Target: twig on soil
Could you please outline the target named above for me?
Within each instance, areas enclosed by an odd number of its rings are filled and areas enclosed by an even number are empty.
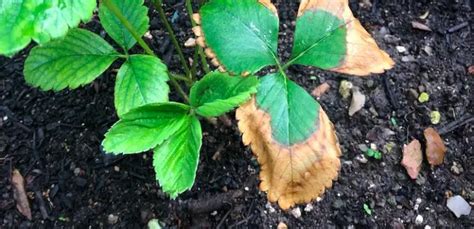
[[[221,228],[223,224],[230,214],[233,209],[233,208],[234,207],[230,208],[227,212],[222,218],[216,227],[217,229]]]
[[[243,195],[243,191],[241,190],[236,190],[234,191],[230,191],[226,193],[217,194],[209,197],[210,198],[206,198],[197,200],[191,200],[185,203],[185,208],[186,208],[191,212],[195,214],[205,213],[210,212],[214,210],[222,208],[225,204],[230,204],[235,201],[235,199]]]
[[[40,212],[42,216],[43,220],[44,219],[50,218],[49,217],[42,194],[40,191],[35,191],[35,199],[36,199],[39,206]]]
[[[474,122],[474,115],[470,114],[472,115],[467,115],[460,119],[452,122],[445,125],[441,128],[438,131],[439,134],[442,135],[446,134],[450,132],[471,122]]]
[[[392,88],[389,84],[389,80],[388,82],[389,77],[390,76],[386,75],[385,76],[381,78],[383,78],[383,83],[385,90],[387,96],[388,96],[390,104],[396,109],[398,110],[399,108],[399,104],[395,101],[397,101],[394,96],[394,94],[392,90]]]
[[[447,33],[453,33],[464,28],[465,27],[466,27],[470,24],[467,22],[463,22],[463,23],[456,25],[448,29],[447,28]]]

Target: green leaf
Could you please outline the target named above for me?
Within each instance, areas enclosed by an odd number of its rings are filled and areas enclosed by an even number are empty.
[[[292,63],[297,64],[313,66],[323,69],[328,69],[339,66],[346,55],[346,31],[345,22],[329,12],[322,10],[309,10],[297,19],[293,50],[292,53]]]
[[[85,22],[89,20],[93,16],[93,11],[96,7],[96,0],[43,0],[43,3],[38,6],[36,10],[37,14],[36,21],[36,32],[33,39],[39,43],[42,44],[52,39],[64,36],[70,28],[74,28],[79,24],[81,20]]]
[[[202,133],[201,126],[198,119],[194,116],[186,116],[184,123],[179,130],[157,147],[154,150],[153,164],[155,169],[157,179],[164,192],[168,193],[173,198],[192,187],[195,179],[197,167],[199,160],[199,153],[202,142]]]
[[[196,112],[200,115],[207,117],[212,117],[219,116],[233,109],[250,99],[251,94],[257,93],[258,80],[255,76],[243,77],[232,77],[226,73],[212,72],[205,76],[202,80],[198,81],[191,89],[190,98],[191,105],[197,108]]]
[[[67,87],[73,89],[91,82],[105,71],[118,57],[118,53],[104,40],[99,36],[86,30],[80,29],[73,29],[63,38],[54,40],[44,45],[33,48],[25,62],[24,73],[26,81],[33,86],[39,87],[44,90],[61,90]]]
[[[259,108],[265,110],[271,117],[272,137],[281,144],[289,146],[299,143],[306,140],[317,130],[319,123],[318,119],[320,105],[302,88],[292,81],[277,73],[268,75],[260,79],[260,85],[256,97],[256,101]]]
[[[34,16],[32,13],[37,4],[35,0],[1,0],[0,5],[0,54],[7,55],[11,55],[22,49],[28,45],[34,32]]]
[[[146,104],[164,102],[168,102],[169,85],[165,82],[168,80],[167,67],[158,58],[147,55],[131,55],[121,67],[117,75],[117,80],[115,86],[115,105],[118,115],[121,116],[132,109]]]
[[[133,37],[129,31],[125,28],[117,17],[102,3],[99,8],[99,17],[102,25],[108,34],[120,45],[127,50],[133,47],[137,41]],[[120,11],[136,30],[139,35],[143,36],[149,27],[149,19],[147,15],[148,11],[147,7],[143,6],[144,0],[112,0],[112,3],[115,4]]]
[[[43,0],[39,1],[35,0],[2,0],[0,3],[0,29],[0,54],[7,55],[12,55],[27,46],[30,42],[32,38],[41,43],[48,41],[52,38],[56,38],[65,35],[69,29],[77,26],[81,20],[86,21],[92,17],[92,13],[96,5],[96,0]]]
[[[239,74],[246,72],[254,73],[266,66],[277,64],[277,50],[279,21],[277,15],[256,0],[212,0],[200,9],[201,20],[201,26],[207,44],[216,55],[218,60],[228,71]]]
[[[183,104],[170,102],[168,103],[163,103],[149,104],[132,110],[124,115],[118,122],[113,125],[106,135],[102,144],[106,152],[111,153],[118,154],[122,153],[127,154],[131,154],[143,152],[156,147],[171,136],[184,125],[187,121],[188,114],[190,110],[189,106]]]

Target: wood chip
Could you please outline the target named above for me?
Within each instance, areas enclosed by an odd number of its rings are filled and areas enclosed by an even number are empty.
[[[19,212],[28,219],[31,220],[32,216],[29,202],[25,191],[25,187],[24,186],[25,182],[23,177],[17,169],[15,169],[12,174],[11,183],[13,187],[13,195],[16,202],[16,206]]]
[[[428,128],[424,130],[424,134],[426,141],[426,154],[429,164],[433,166],[442,164],[444,160],[445,154],[447,150],[442,139],[436,130],[432,128]]]

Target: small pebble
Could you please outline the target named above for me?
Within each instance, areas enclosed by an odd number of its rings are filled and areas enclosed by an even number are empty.
[[[452,197],[447,200],[447,206],[458,218],[462,216],[463,215],[469,215],[471,211],[471,207],[466,201],[464,198],[458,195]]]
[[[400,53],[404,53],[408,50],[403,46],[396,46],[397,51]]]
[[[280,222],[277,227],[277,229],[288,229],[287,225],[285,223],[281,222]]]
[[[453,164],[450,169],[452,173],[456,174],[454,175],[460,175],[463,171],[464,173],[463,168],[463,167],[459,164],[455,162],[453,162]]]
[[[402,58],[402,62],[414,62],[415,60],[414,56],[410,55],[406,56],[403,56]]]
[[[75,171],[73,172],[75,176],[79,176],[81,171],[81,169],[77,167],[73,170]]]
[[[415,220],[415,224],[417,225],[421,225],[423,222],[423,216],[421,215],[417,215]]]
[[[368,160],[365,156],[364,154],[360,154],[356,156],[355,159],[359,162],[363,164],[365,164],[369,161]]]
[[[196,42],[195,38],[189,38],[184,44],[185,47],[192,47],[196,46]]]
[[[304,209],[305,212],[311,212],[313,209],[314,208],[312,204],[310,203],[306,205]]]
[[[117,223],[119,218],[119,217],[113,214],[109,214],[107,218],[107,220],[108,224],[113,225]]]
[[[297,207],[291,210],[291,214],[296,218],[300,218],[302,214],[300,209],[301,208]]]

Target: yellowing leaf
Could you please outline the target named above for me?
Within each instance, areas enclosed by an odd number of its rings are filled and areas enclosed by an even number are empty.
[[[275,138],[273,133],[270,113],[260,109],[254,96],[251,101],[240,107],[236,112],[236,116],[239,121],[239,128],[243,134],[243,141],[245,145],[250,145],[252,150],[256,156],[261,167],[260,177],[261,181],[260,190],[267,192],[269,201],[273,202],[277,201],[282,209],[287,209],[296,204],[301,203],[308,202],[320,195],[328,188],[332,186],[332,180],[336,178],[340,167],[339,157],[341,154],[333,126],[326,114],[320,107],[319,110],[319,120],[315,120],[318,129],[311,134],[306,140],[293,144],[287,144],[281,143]],[[295,123],[289,123],[289,125],[295,125]]]
[[[361,24],[353,15],[348,4],[348,0],[302,0],[299,8],[294,47],[299,47],[293,53],[294,58],[291,62],[314,66],[342,73],[363,76],[372,73],[381,73],[393,67],[394,63],[387,53],[380,49],[369,33],[363,28]],[[332,39],[336,40],[340,37],[336,35],[345,36],[345,48],[341,48],[341,45],[334,45],[325,41]],[[334,67],[332,62],[328,63],[321,60],[322,55],[334,60],[342,58],[341,63]],[[324,48],[319,46],[324,43]],[[297,41],[305,41],[301,44]],[[298,23],[301,19],[302,23]]]
[[[426,154],[429,164],[433,166],[442,164],[444,160],[445,154],[447,150],[442,139],[436,130],[432,128],[428,128],[424,130],[424,134],[426,141]]]

